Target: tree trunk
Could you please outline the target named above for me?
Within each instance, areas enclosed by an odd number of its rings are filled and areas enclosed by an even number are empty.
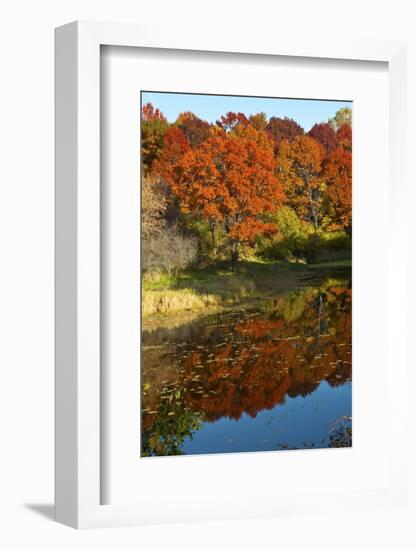
[[[237,265],[239,257],[238,243],[232,243],[231,248],[231,255],[232,271],[234,271],[234,273],[237,269]]]
[[[211,219],[210,218],[209,225],[210,231],[212,240],[213,252],[215,259],[217,255],[217,245],[215,233],[215,221]]]

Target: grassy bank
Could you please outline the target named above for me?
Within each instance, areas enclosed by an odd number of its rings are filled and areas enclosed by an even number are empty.
[[[163,274],[145,275],[142,282],[142,317],[154,315],[166,316],[186,312],[212,311],[234,307],[244,307],[262,299],[270,297],[284,291],[300,289],[304,287],[317,285],[327,277],[334,277],[344,279],[349,279],[351,264],[350,260],[344,260],[311,265],[284,262],[250,261],[242,261],[236,272],[232,272],[228,264],[219,264],[202,269],[187,270],[175,276]]]

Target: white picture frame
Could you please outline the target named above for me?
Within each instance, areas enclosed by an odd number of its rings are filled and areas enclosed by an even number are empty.
[[[167,501],[164,510],[132,504],[101,504],[101,459],[100,338],[100,46],[105,45],[268,55],[340,60],[379,61],[388,63],[389,76],[390,166],[390,188],[392,196],[393,239],[399,240],[404,230],[404,195],[405,177],[403,172],[405,149],[405,43],[380,40],[330,43],[298,39],[292,43],[267,36],[249,36],[243,32],[236,31],[217,37],[209,29],[199,28],[183,34],[168,28],[106,23],[75,22],[56,29],[56,291],[56,502],[56,521],[78,528],[130,525],[150,522],[263,515],[323,509],[336,504],[354,508],[381,505],[388,506],[400,504],[405,497],[406,479],[403,424],[406,414],[405,402],[406,370],[405,344],[396,357],[396,371],[391,380],[396,392],[390,406],[396,406],[397,440],[396,452],[390,455],[389,478],[385,489],[364,491],[353,495],[342,492],[338,495],[289,495],[284,502],[275,502],[265,499],[248,506],[237,502],[233,510],[220,499],[186,516],[175,500]],[[389,303],[390,315],[406,323],[405,295],[401,294]],[[406,281],[406,275],[402,268],[405,251],[400,247],[390,247],[391,264],[397,266],[396,277]]]

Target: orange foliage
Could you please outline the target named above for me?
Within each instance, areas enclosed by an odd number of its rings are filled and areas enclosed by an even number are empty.
[[[170,127],[165,134],[163,142],[164,147],[158,159],[153,163],[152,170],[154,176],[161,176],[169,185],[173,183],[178,176],[181,170],[180,163],[183,157],[190,148],[189,143],[183,132],[178,127]]]
[[[155,109],[151,103],[146,103],[142,108],[142,120],[146,121],[150,121],[157,120],[164,122],[168,122],[167,121],[165,117],[161,111],[157,108]]]
[[[249,121],[245,115],[242,113],[227,112],[226,116],[221,116],[221,120],[216,123],[225,130],[228,131],[235,129],[239,125],[247,126],[249,123]]]
[[[183,142],[177,146],[183,154],[172,163],[173,154],[163,155],[156,168],[162,175],[179,201],[182,213],[197,212],[205,218],[221,223],[233,242],[252,242],[258,233],[269,234],[277,230],[274,224],[265,222],[262,218],[263,214],[276,211],[283,201],[284,195],[278,180],[274,173],[275,164],[272,145],[265,133],[257,131],[253,126],[248,127],[238,125],[233,131],[226,132],[220,131],[210,137],[199,147],[193,150],[186,147]],[[171,129],[165,138],[171,137]],[[181,139],[178,134],[175,139]]]
[[[336,136],[338,142],[340,146],[344,149],[348,151],[352,151],[352,128],[351,126],[347,124],[343,124],[338,130]]]
[[[286,204],[295,210],[301,218],[314,223],[316,230],[319,222],[319,210],[322,197],[320,186],[322,182],[321,177],[322,162],[324,157],[324,150],[321,144],[311,137],[304,135],[296,137],[293,141],[283,141],[280,147],[277,160],[277,170],[283,185],[286,196]]]
[[[339,148],[330,153],[324,164],[323,171],[325,177],[328,185],[327,193],[331,208],[332,226],[335,229],[343,229],[349,233],[351,232],[352,220],[352,152]]]

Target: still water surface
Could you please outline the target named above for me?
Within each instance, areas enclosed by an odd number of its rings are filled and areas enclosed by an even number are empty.
[[[142,435],[141,456],[147,456],[255,451],[352,446],[351,286],[329,281],[321,286],[281,294],[248,310],[241,310],[201,317],[194,321],[171,328],[150,325],[142,329],[141,377],[142,381]]]

